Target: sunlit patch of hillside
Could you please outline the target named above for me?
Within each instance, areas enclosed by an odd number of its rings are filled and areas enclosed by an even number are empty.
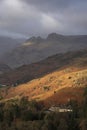
[[[35,99],[41,101],[48,99],[53,101],[51,102],[62,102],[69,101],[67,100],[73,98],[77,99],[81,98],[82,94],[82,90],[86,85],[87,87],[87,70],[86,68],[82,69],[75,68],[73,67],[69,67],[71,68],[66,68],[62,70],[53,72],[54,73],[47,74],[47,75],[42,77],[42,78],[35,79],[25,84],[20,85],[16,87],[12,87],[5,91],[4,98],[8,98],[7,99],[18,96],[18,97],[27,96],[31,101],[31,99]]]

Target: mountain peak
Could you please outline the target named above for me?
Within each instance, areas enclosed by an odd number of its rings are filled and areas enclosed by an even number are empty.
[[[34,36],[30,38],[25,42],[39,42],[43,40],[40,36],[36,37]]]
[[[48,35],[47,39],[50,40],[58,40],[60,38],[65,37],[63,35],[55,33],[52,33]]]

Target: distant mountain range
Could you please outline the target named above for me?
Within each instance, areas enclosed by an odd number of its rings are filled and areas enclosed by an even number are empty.
[[[3,56],[2,61],[6,64],[13,68],[14,68],[24,65],[34,63],[42,60],[46,58],[55,54],[62,53],[69,51],[74,51],[82,49],[87,48],[87,35],[68,36],[60,35],[61,34],[51,33],[53,34],[49,34],[46,39],[44,39],[40,37],[32,37],[22,44]],[[10,48],[8,47],[12,47],[11,46],[7,47],[9,48],[10,51]]]

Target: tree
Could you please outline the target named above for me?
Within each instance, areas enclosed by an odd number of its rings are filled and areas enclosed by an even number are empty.
[[[64,119],[60,119],[60,122],[58,127],[57,125],[57,130],[68,130],[68,126],[66,120]]]
[[[76,100],[69,100],[71,101],[67,104],[70,105],[73,111],[72,110],[72,114],[73,118],[78,118],[79,114],[79,110],[78,112],[79,108],[78,103]]]
[[[85,87],[83,97],[84,95],[84,100],[82,108],[83,108],[83,114],[84,118],[87,118],[87,87]]]
[[[0,107],[0,122],[2,122],[4,117],[3,118],[4,114],[2,107]]]
[[[28,109],[29,104],[28,97],[22,97],[19,103],[19,106],[21,110],[25,110]]]

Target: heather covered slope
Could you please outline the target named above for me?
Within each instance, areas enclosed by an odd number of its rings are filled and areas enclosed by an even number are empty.
[[[67,68],[71,66],[78,68],[83,68],[87,67],[87,50],[80,50],[82,51],[70,52],[62,54],[58,54],[48,58],[42,61],[28,65],[23,66],[16,69],[0,76],[0,82],[3,84],[9,85],[16,84],[20,84],[25,83],[33,79],[36,79],[40,77],[49,74],[47,73],[51,73],[55,71],[58,71],[67,67]]]
[[[87,86],[87,50],[81,50],[83,51],[73,52],[67,52],[69,53],[55,55],[46,59],[46,60],[33,64],[21,67],[9,73],[0,76],[0,81],[3,81],[4,83],[8,83],[10,84],[14,82],[17,83],[17,81],[20,81],[20,83],[24,83],[16,86],[17,87],[10,87],[5,89],[1,91],[1,96],[6,99],[15,98],[19,98],[23,96],[27,96],[30,100],[33,99],[39,100],[40,101],[44,101],[45,104],[49,104],[52,102],[53,104],[60,103],[64,103],[71,99],[76,99],[81,102],[83,93],[83,88]]]
[[[1,93],[0,93],[2,97],[6,99],[15,98],[20,98],[24,96],[27,96],[30,100],[33,99],[41,101],[43,101],[48,104],[50,104],[50,102],[54,104],[59,103],[66,103],[68,100],[73,99],[77,99],[79,102],[82,101],[83,89],[86,85],[87,87],[87,69],[80,69],[72,67],[68,68],[48,74],[47,75],[42,77],[42,78],[35,79],[25,84],[19,85],[17,87],[13,87],[5,89],[2,89]]]
[[[14,49],[3,57],[4,62],[13,68],[16,67],[17,67],[28,64],[34,63],[44,59],[55,54],[62,53],[69,51],[73,51],[86,48],[87,46],[87,36],[85,35],[70,36],[66,36],[54,33],[47,35],[47,38],[44,39],[40,37],[32,37],[25,42],[21,45],[15,49]]]

